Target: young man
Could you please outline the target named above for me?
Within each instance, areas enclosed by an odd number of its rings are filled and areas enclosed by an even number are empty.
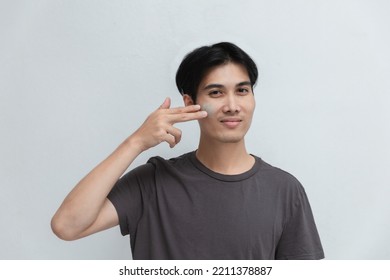
[[[183,97],[185,107],[170,108],[170,99],[166,99],[160,107],[150,115],[139,129],[132,134],[106,159],[81,180],[65,199],[52,220],[53,231],[62,239],[74,240],[120,224],[122,235],[130,234],[133,259],[322,259],[324,255],[309,203],[304,190],[300,183],[291,175],[266,163],[262,159],[247,153],[244,138],[250,126],[255,106],[253,90],[258,74],[255,62],[242,50],[229,42],[199,48],[187,55],[179,67],[176,77],[177,86]],[[171,148],[181,141],[181,131],[173,124],[198,119],[201,133],[197,150],[169,160],[155,157],[120,178],[127,168],[140,153],[162,142],[168,142]]]

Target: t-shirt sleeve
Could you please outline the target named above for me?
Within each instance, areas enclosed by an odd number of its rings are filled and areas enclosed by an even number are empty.
[[[307,260],[324,259],[324,254],[319,235],[315,223],[311,208],[304,188],[299,183],[293,196],[292,214],[285,224],[282,235],[278,244],[276,252],[276,259]]]
[[[145,199],[149,199],[154,179],[154,168],[152,164],[148,163],[136,168],[127,173],[118,180],[110,192],[107,197],[112,203],[117,211],[121,233],[123,236],[128,234],[133,235],[136,231],[138,223],[143,213],[143,206],[145,203]]]

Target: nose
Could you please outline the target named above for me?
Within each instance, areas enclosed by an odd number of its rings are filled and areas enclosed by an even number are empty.
[[[225,98],[225,103],[223,107],[223,112],[226,113],[236,113],[240,112],[241,109],[240,108],[239,103],[236,96],[233,94],[228,94]]]

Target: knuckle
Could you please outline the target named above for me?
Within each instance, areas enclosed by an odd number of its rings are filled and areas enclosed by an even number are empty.
[[[181,114],[180,116],[180,120],[183,121],[189,120],[188,119],[188,114]]]
[[[177,108],[177,111],[175,112],[179,113],[183,113],[185,111],[184,108]]]
[[[157,118],[156,121],[156,125],[160,128],[161,128],[165,125],[166,121],[164,117],[162,116],[161,116]]]
[[[157,131],[158,135],[161,135],[159,136],[164,137],[165,136],[167,132],[166,131],[163,127],[159,127]]]

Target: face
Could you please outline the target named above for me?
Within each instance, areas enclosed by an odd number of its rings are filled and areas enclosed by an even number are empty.
[[[243,141],[244,137],[250,126],[255,106],[255,102],[249,77],[246,70],[242,65],[233,63],[228,63],[212,68],[204,77],[199,86],[197,94],[197,102],[203,110],[207,111],[208,115],[205,119],[199,120],[200,127],[203,140],[215,141],[223,143],[235,143]],[[190,97],[186,95],[185,100],[186,105],[190,105],[192,101]]]

